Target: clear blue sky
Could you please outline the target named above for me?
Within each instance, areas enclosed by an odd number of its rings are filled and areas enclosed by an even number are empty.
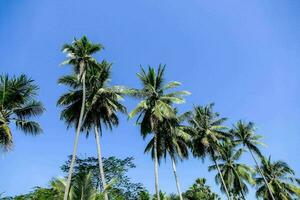
[[[216,103],[216,109],[229,119],[229,125],[239,119],[252,120],[256,123],[268,146],[263,152],[267,155],[272,154],[273,159],[284,159],[300,175],[300,161],[299,157],[300,135],[299,125],[300,115],[300,0],[253,0],[249,1],[231,0],[193,0],[185,1],[163,0],[109,0],[105,1],[93,0],[54,0],[50,1],[32,0],[2,0],[0,4],[0,73],[18,74],[25,73],[31,76],[40,86],[40,98],[45,104],[47,111],[39,120],[44,130],[44,134],[34,138],[14,130],[15,145],[13,151],[0,156],[0,192],[4,191],[9,195],[27,192],[37,185],[46,186],[51,178],[62,175],[59,168],[72,150],[74,134],[71,130],[67,132],[63,122],[59,120],[59,110],[56,106],[56,100],[66,89],[56,84],[58,77],[69,72],[69,68],[58,66],[64,60],[64,56],[60,51],[62,44],[71,41],[74,36],[79,37],[85,34],[93,41],[100,42],[107,48],[97,57],[113,61],[113,83],[139,88],[136,75],[140,64],[156,66],[160,63],[167,64],[166,80],[176,80],[183,83],[181,89],[188,89],[192,94],[185,105],[179,108],[183,111],[189,109],[195,104]],[[134,156],[137,167],[129,173],[133,180],[142,182],[149,190],[153,191],[153,166],[149,155],[143,155],[144,143],[133,121],[129,121],[123,116],[119,127],[112,132],[104,132],[103,147],[104,156],[116,156],[121,157]],[[208,178],[208,182],[218,192],[213,179],[214,173],[207,173],[207,161],[204,165],[198,160],[192,159],[177,166],[184,190],[198,177]],[[170,165],[168,161],[160,166],[160,181],[161,189],[168,192],[176,192]],[[95,143],[92,136],[87,140],[82,136],[79,146],[79,155],[96,156]],[[135,104],[132,100],[126,99],[125,103],[130,110]],[[242,159],[253,165],[250,157],[246,156]]]

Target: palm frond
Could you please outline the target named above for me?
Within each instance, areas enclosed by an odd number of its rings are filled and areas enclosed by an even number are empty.
[[[28,121],[19,119],[15,119],[15,123],[17,128],[21,130],[26,134],[35,135],[39,134],[43,131],[42,130],[40,126],[37,122],[33,121]]]

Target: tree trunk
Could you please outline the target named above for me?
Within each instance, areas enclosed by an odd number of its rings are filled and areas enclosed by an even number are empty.
[[[218,172],[221,179],[221,181],[225,190],[228,200],[231,200],[231,198],[228,191],[227,187],[223,178],[223,176],[219,167],[219,165],[215,157],[213,152],[212,151],[213,156],[213,160],[215,164],[217,167]]]
[[[155,188],[157,199],[158,200],[160,200],[160,193],[159,188],[158,175],[159,177],[158,172],[158,162],[157,147],[157,136],[155,132],[154,134],[154,160],[155,176]]]
[[[269,192],[272,199],[272,200],[276,200],[275,199],[274,197],[271,189],[268,182],[267,182],[266,178],[263,173],[253,153],[251,149],[247,146],[248,149],[253,159],[254,160],[258,170],[261,175],[262,176],[265,183],[267,187]]]
[[[177,190],[180,200],[183,200],[182,194],[180,186],[179,179],[177,175],[176,165],[175,161],[173,157],[171,157],[173,169],[175,179],[177,188]]]
[[[68,178],[66,184],[66,186],[64,194],[64,200],[67,200],[68,198],[71,182],[73,170],[74,168],[76,158],[78,143],[82,122],[83,117],[84,113],[85,105],[86,93],[85,78],[85,74],[84,72],[82,79],[83,91],[83,95],[81,109],[78,123],[76,132],[74,144],[72,158],[68,174]]]
[[[108,200],[108,195],[106,191],[105,190],[107,186],[105,176],[103,165],[101,149],[100,138],[98,130],[98,127],[96,126],[94,127],[95,131],[95,137],[97,145],[98,162],[99,166],[100,175],[100,179],[102,183],[103,190],[104,196],[104,200]]]

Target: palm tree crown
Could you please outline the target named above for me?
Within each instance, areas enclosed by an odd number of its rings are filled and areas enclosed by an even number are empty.
[[[156,74],[155,68],[149,67],[147,72],[142,68],[140,73],[137,74],[142,84],[142,89],[138,90],[132,90],[131,93],[133,96],[143,99],[137,106],[129,115],[129,118],[133,118],[134,116],[138,115],[138,122],[141,126],[141,132],[144,138],[148,133],[155,132],[158,127],[158,123],[163,121],[164,118],[169,118],[174,117],[174,110],[171,105],[173,103],[184,103],[185,101],[181,96],[191,94],[186,91],[181,91],[166,93],[166,91],[173,88],[178,87],[181,83],[173,81],[166,84],[164,78],[165,66],[160,65]]]
[[[254,184],[254,180],[251,178],[254,173],[254,169],[244,164],[238,162],[241,156],[244,151],[243,149],[236,149],[236,146],[230,142],[227,141],[221,144],[220,156],[217,158],[220,162],[219,166],[225,182],[228,189],[232,196],[242,196],[245,200],[245,196],[248,192],[247,184]],[[218,169],[216,165],[209,166],[209,171]],[[220,175],[218,173],[216,176],[216,182],[221,183]],[[221,185],[221,190],[225,192],[223,185]]]
[[[220,142],[228,138],[231,138],[231,134],[227,133],[227,127],[222,124],[227,118],[220,118],[219,113],[214,112],[213,109],[214,104],[210,104],[206,106],[198,106],[194,107],[194,111],[189,113],[190,117],[188,121],[190,125],[189,131],[190,131],[192,138],[192,153],[197,157],[203,158],[207,156],[214,156],[219,153],[219,146]]]
[[[267,159],[262,157],[261,168],[266,179],[271,188],[273,196],[276,198],[274,199],[292,200],[300,197],[300,188],[296,185],[298,180],[294,177],[295,175],[294,171],[288,166],[288,164],[282,161],[276,161],[272,162],[270,157]],[[268,189],[263,179],[259,173],[257,173],[256,182],[258,189],[255,196],[265,199],[271,199],[270,192],[269,194]]]
[[[258,145],[263,145],[265,144],[259,141],[262,137],[262,136],[255,134],[256,128],[255,130],[255,126],[253,122],[246,123],[246,122],[239,120],[230,132],[233,134],[236,140],[235,141],[236,143],[241,144],[246,147],[248,148],[260,157],[262,157],[262,155],[258,147]]]
[[[74,40],[71,44],[64,44],[62,50],[63,52],[67,53],[67,57],[68,59],[63,62],[62,65],[71,65],[73,68],[74,72],[77,76],[79,80],[82,80],[83,75],[85,71],[88,68],[92,65],[96,63],[96,59],[92,57],[93,54],[103,49],[104,47],[100,44],[96,44],[92,43],[88,40],[86,36],[84,36],[79,40],[78,41],[75,37]]]
[[[125,88],[118,86],[109,86],[110,79],[111,73],[111,64],[105,61],[101,62],[103,63],[98,63],[92,66],[87,70],[86,79],[86,110],[84,120],[82,127],[82,131],[84,131],[88,134],[93,128],[96,124],[102,131],[102,124],[110,129],[114,126],[117,126],[119,122],[117,112],[126,113],[126,108],[119,102],[123,99],[123,95],[125,92]],[[80,82],[76,78],[76,76],[72,75],[68,75],[59,79],[59,83],[70,86],[69,87],[73,89],[61,96],[58,101],[58,105],[64,107],[60,117],[67,123],[68,127],[73,126],[77,126],[79,119],[80,107],[82,100],[82,93],[83,93]]]
[[[179,160],[184,160],[182,159],[188,158],[188,146],[190,138],[190,136],[187,131],[186,133],[186,128],[182,123],[182,116],[178,116],[176,115],[177,111],[174,111],[176,116],[168,119],[164,119],[160,126],[158,127],[157,134],[157,152],[159,160],[162,158],[166,159],[167,155],[169,155],[175,162]],[[145,150],[145,152],[147,152],[151,151],[152,157],[154,157],[154,151],[153,147],[154,142],[154,138],[152,138],[148,144]]]
[[[11,78],[7,75],[1,75],[0,78],[0,147],[6,150],[12,147],[13,143],[13,139],[10,124],[14,123],[17,129],[19,129],[25,133],[34,135],[38,134],[42,132],[40,125],[36,122],[31,120],[31,118],[41,115],[45,110],[41,102],[36,100],[35,99],[38,90],[38,86],[34,84],[34,81],[25,75],[21,75],[17,77],[11,77]]]

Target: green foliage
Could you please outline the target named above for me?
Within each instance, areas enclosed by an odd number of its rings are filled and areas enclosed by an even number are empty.
[[[95,200],[96,198],[96,190],[94,187],[92,180],[92,174],[90,173],[79,173],[81,174],[76,174],[75,178],[71,186],[70,193],[70,200],[83,200],[81,199],[88,200]]]
[[[195,184],[187,190],[185,194],[184,195],[184,199],[189,200],[221,200],[218,196],[218,195],[211,191],[210,187],[206,185],[206,180],[204,179],[197,179]]]
[[[3,200],[38,200],[58,200],[59,198],[59,196],[57,196],[57,192],[54,189],[50,188],[46,188],[36,187],[33,191],[28,194],[16,196],[17,197],[4,198]]]
[[[262,136],[255,134],[256,128],[255,130],[255,126],[253,122],[249,122],[247,123],[243,121],[239,120],[230,131],[234,136],[235,138],[235,143],[243,145],[243,146],[248,148],[249,150],[253,152],[260,157],[262,157],[262,155],[258,147],[260,145],[264,146],[264,143],[260,142],[260,140],[262,137]]]
[[[67,44],[63,45],[62,51],[66,53],[67,55],[67,60],[66,60],[61,64],[64,65],[70,65],[74,68],[73,69],[75,75],[76,73],[78,80],[82,80],[84,74],[89,67],[93,66],[96,62],[96,60],[91,56],[104,48],[101,44],[94,44],[89,41],[86,36],[83,36],[82,38],[78,40],[75,37],[71,44]]]
[[[168,197],[167,197],[166,193],[165,193],[161,191],[159,193],[160,200],[168,200]],[[152,200],[157,200],[157,197],[158,196],[154,195]]]
[[[163,158],[166,159],[167,155],[169,155],[174,161],[181,160],[188,158],[188,151],[189,151],[188,147],[190,139],[190,137],[189,133],[185,131],[186,127],[182,124],[183,122],[181,119],[182,116],[177,116],[177,112],[175,110],[175,113],[174,117],[170,118],[164,118],[157,130],[157,153],[159,161]],[[152,158],[154,158],[154,138],[152,138],[148,144],[145,149],[145,152],[151,152]]]
[[[295,178],[295,174],[293,170],[288,166],[288,164],[282,161],[276,161],[272,162],[270,157],[267,159],[262,157],[261,168],[266,179],[271,189],[273,195],[275,199],[290,200],[300,198],[299,187],[297,183],[297,179]],[[264,199],[265,200],[271,199],[270,194],[264,181],[258,172],[255,178],[258,189],[257,188],[256,196]]]
[[[129,157],[124,159],[119,159],[115,157],[111,157],[107,158],[103,158],[105,177],[108,182],[115,180],[116,183],[111,187],[110,193],[114,193],[115,196],[122,196],[128,200],[135,199],[138,195],[145,188],[139,183],[133,183],[126,173],[131,169],[136,167],[133,162],[133,158]],[[99,174],[98,159],[93,157],[89,157],[84,159],[77,158],[75,163],[74,172],[74,178],[79,174],[84,173],[91,172],[92,176],[91,177],[94,187],[97,188],[101,187],[101,180]],[[62,171],[68,173],[69,167],[71,157],[70,155],[70,159],[61,167]]]
[[[138,196],[138,200],[150,200],[151,198],[151,196],[149,192],[147,191],[142,191],[140,192],[139,192]]]
[[[206,106],[198,106],[194,107],[194,111],[186,114],[190,116],[189,117],[188,121],[190,125],[189,130],[192,137],[192,143],[191,147],[193,154],[197,157],[204,158],[205,156],[209,156],[214,159],[215,155],[219,154],[220,148],[220,143],[225,140],[232,137],[227,131],[227,126],[226,128],[223,124],[227,118],[221,118],[218,112],[214,112],[213,108],[214,104],[210,104]]]
[[[86,132],[88,137],[90,131],[96,126],[99,128],[102,134],[102,124],[111,130],[113,126],[117,126],[119,122],[117,112],[126,113],[126,108],[119,102],[122,100],[126,90],[120,86],[109,86],[111,71],[111,64],[105,61],[101,63],[96,63],[88,68],[86,72],[86,109],[82,131]],[[67,75],[59,79],[59,83],[68,86],[72,88],[69,92],[62,95],[58,100],[57,105],[64,108],[61,113],[61,119],[65,121],[68,127],[72,126],[76,127],[78,123],[79,119],[83,91],[80,83],[77,79],[75,75]]]
[[[172,103],[176,103],[176,104],[184,102],[183,95],[190,94],[186,91],[174,92],[166,93],[168,89],[175,88],[181,84],[178,82],[172,82],[165,84],[164,78],[165,66],[160,65],[156,73],[155,69],[149,66],[149,67],[147,72],[142,68],[140,73],[137,74],[142,84],[142,88],[140,89],[131,90],[130,94],[134,96],[142,99],[140,103],[129,113],[129,118],[133,118],[134,116],[138,115],[137,123],[141,125],[141,133],[144,138],[150,133],[156,132],[164,118],[169,118],[174,117],[175,113],[171,105]]]
[[[0,78],[0,146],[3,150],[7,150],[11,148],[13,144],[13,139],[12,132],[10,126],[13,122],[16,128],[22,131],[26,134],[36,135],[42,132],[40,125],[36,122],[31,120],[33,118],[40,115],[44,112],[44,107],[40,101],[35,100],[38,91],[38,87],[33,80],[24,75],[10,77],[7,75],[1,75]]]
[[[235,145],[229,141],[220,144],[220,156],[218,156],[220,170],[225,182],[227,188],[232,196],[244,196],[249,192],[247,184],[254,185],[254,180],[251,178],[254,173],[254,169],[244,164],[238,162],[243,153],[243,149],[236,149]],[[220,174],[217,174],[215,178],[217,183],[221,183],[221,182]],[[209,171],[213,170],[217,170],[217,165],[213,165],[209,167]],[[224,186],[221,184],[221,191],[225,192]]]

